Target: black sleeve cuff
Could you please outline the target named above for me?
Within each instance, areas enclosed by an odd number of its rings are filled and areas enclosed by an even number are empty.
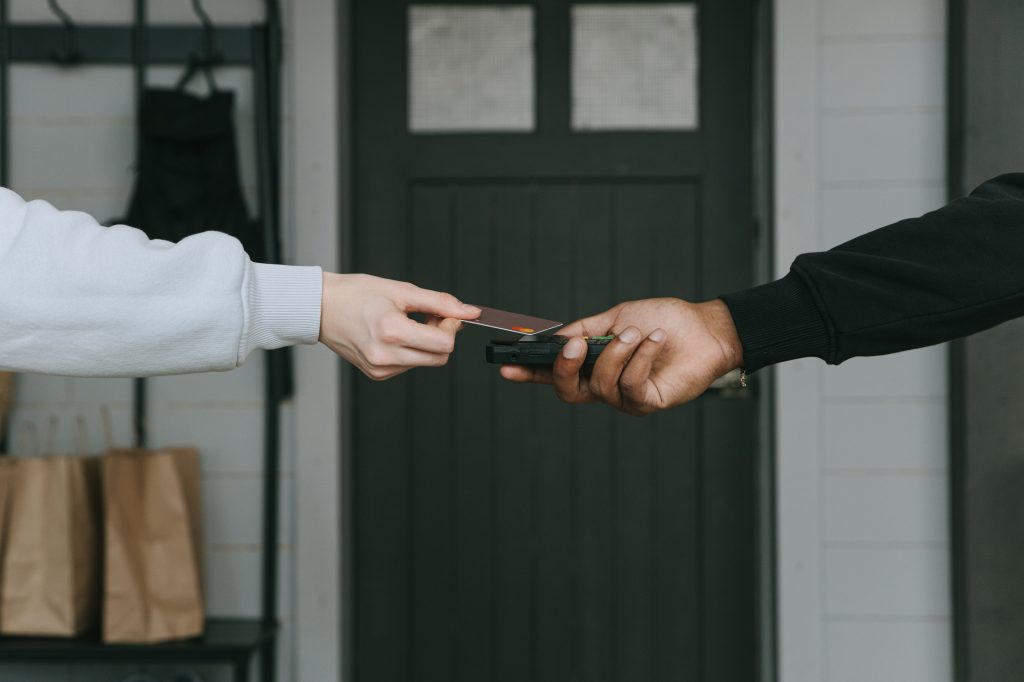
[[[809,288],[795,273],[791,272],[780,280],[720,297],[729,308],[743,348],[745,370],[749,373],[766,366],[801,357],[818,357],[824,360],[829,359],[831,343],[828,328]]]

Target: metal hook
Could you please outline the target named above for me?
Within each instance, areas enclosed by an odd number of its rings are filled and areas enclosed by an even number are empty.
[[[48,4],[54,15],[62,22],[64,29],[63,37],[64,43],[62,49],[50,51],[52,59],[59,64],[67,66],[75,64],[81,61],[81,53],[77,44],[76,26],[68,13],[58,4],[57,0],[48,0]]]
[[[216,47],[215,34],[215,27],[211,18],[202,5],[201,0],[192,0],[192,7],[202,26],[203,32],[203,51],[200,57],[201,61],[207,64],[211,64],[220,61],[221,57]]]
[[[280,24],[280,8],[277,0],[264,0],[265,10],[265,19],[266,23],[276,26]]]
[[[177,86],[179,91],[184,89],[198,71],[202,71],[207,81],[211,92],[216,92],[218,88],[213,73],[213,67],[223,61],[223,56],[216,47],[215,36],[215,27],[210,17],[203,8],[200,0],[192,0],[193,9],[200,21],[203,33],[203,37],[201,50],[193,53],[190,58],[186,69],[179,80]]]

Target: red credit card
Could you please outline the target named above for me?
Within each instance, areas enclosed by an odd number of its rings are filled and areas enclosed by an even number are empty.
[[[465,323],[527,335],[540,334],[562,326],[561,322],[476,305],[482,312],[478,318],[473,320],[464,320]]]

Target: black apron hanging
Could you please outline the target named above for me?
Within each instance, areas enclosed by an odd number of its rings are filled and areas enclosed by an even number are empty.
[[[140,137],[137,177],[127,215],[118,222],[141,229],[150,238],[177,242],[190,235],[211,230],[223,232],[239,239],[253,262],[267,262],[263,223],[250,218],[242,194],[237,155],[234,121],[234,93],[218,89],[209,63],[194,57],[175,89],[147,89],[142,96],[138,121]],[[268,370],[273,378],[275,400],[279,401],[293,395],[294,379],[290,348],[270,352]],[[208,97],[196,97],[183,89],[199,71],[205,75],[210,91]]]
[[[239,239],[253,262],[264,262],[264,249],[261,225],[250,218],[242,195],[238,164],[233,114],[235,93],[213,89],[207,97],[197,97],[182,90],[150,89],[144,92],[139,113],[140,143],[136,183],[124,223],[143,230],[150,238],[177,242],[190,235],[209,230],[224,232]]]

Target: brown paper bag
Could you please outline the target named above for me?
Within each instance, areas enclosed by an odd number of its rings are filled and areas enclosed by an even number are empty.
[[[7,416],[13,401],[14,379],[14,375],[9,372],[0,372],[0,441],[2,441],[7,423]]]
[[[103,470],[106,542],[103,616],[103,637],[106,642],[156,642],[189,638],[203,634],[204,604],[201,577],[201,528],[198,454],[194,449],[170,448],[156,451],[113,450],[104,457]]]
[[[12,493],[10,502],[7,545],[4,549],[2,578],[0,584],[0,632],[17,635],[74,636],[87,631],[97,625],[100,588],[100,530],[98,497],[99,467],[96,458],[53,456],[53,457],[14,459]]]
[[[0,454],[0,584],[2,584],[2,558],[6,547],[11,494],[13,490],[14,462],[10,457]]]

